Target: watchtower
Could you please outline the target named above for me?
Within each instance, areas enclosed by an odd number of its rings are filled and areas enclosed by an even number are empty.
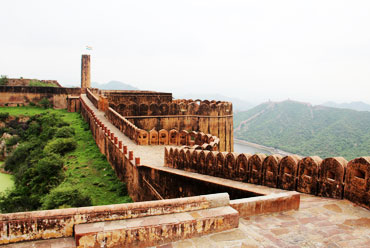
[[[84,93],[86,90],[86,88],[90,88],[91,87],[90,74],[90,55],[82,55],[81,66],[81,88]]]

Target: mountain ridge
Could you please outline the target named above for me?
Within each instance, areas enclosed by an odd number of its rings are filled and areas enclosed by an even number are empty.
[[[370,104],[365,103],[361,101],[355,101],[347,103],[337,103],[332,101],[328,101],[319,105],[323,106],[336,108],[349,109],[350,109],[358,111],[370,111]]]
[[[247,111],[240,112],[234,114],[234,126],[235,138],[245,140],[263,145],[278,148],[290,152],[307,156],[312,156],[317,155],[323,158],[326,157],[343,156],[347,159],[352,159],[356,157],[370,155],[370,126],[366,123],[370,123],[370,112],[362,112],[346,109],[333,108],[320,105],[314,106],[308,103],[303,103],[289,100],[280,102],[265,102]]]
[[[93,88],[97,88],[107,90],[138,90],[140,89],[131,85],[120,81],[112,80],[110,82],[104,83],[92,82],[91,84]]]

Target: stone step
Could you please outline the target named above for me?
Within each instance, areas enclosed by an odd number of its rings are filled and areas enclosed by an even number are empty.
[[[75,226],[75,238],[77,247],[143,247],[159,245],[165,243],[199,236],[207,234],[226,230],[238,227],[239,219],[239,215],[237,211],[229,206],[221,207],[195,211],[165,215],[153,216],[132,219],[81,224]]]

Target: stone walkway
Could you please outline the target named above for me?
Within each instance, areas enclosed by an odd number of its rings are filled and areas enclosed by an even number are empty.
[[[227,247],[231,248],[248,247],[260,247],[269,248],[288,247],[292,248],[307,247],[311,248],[322,247],[329,247],[333,248],[342,247],[350,247],[354,248],[363,247],[370,247],[370,211],[356,205],[346,200],[338,200],[318,197],[302,194],[301,197],[301,205],[298,211],[291,211],[266,215],[254,216],[247,219],[240,219],[239,228],[233,230],[220,233],[212,234],[198,238],[180,241],[157,247],[166,248],[199,247],[210,248]]]
[[[134,157],[140,157],[140,163],[143,165],[149,165],[157,167],[163,167],[164,163],[164,147],[166,146],[161,145],[149,146],[145,146],[137,145],[136,143],[126,136],[107,119],[104,112],[97,109],[90,101],[84,93],[81,96],[85,103],[93,110],[95,114],[102,122],[106,126],[111,130],[118,139],[122,141],[122,143],[128,147],[128,151],[133,151]]]

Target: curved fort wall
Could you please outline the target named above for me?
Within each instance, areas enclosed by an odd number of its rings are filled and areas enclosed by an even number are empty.
[[[87,92],[89,98],[97,108],[100,102],[106,101],[105,111],[114,111],[136,126],[136,127],[145,131],[148,137],[151,130],[159,131],[164,129],[168,131],[175,130],[179,132],[183,130],[190,133],[193,131],[216,136],[219,140],[219,150],[233,152],[233,121],[232,104],[228,102],[215,101],[185,100],[181,99],[173,100],[171,93],[164,93],[145,91],[108,91],[93,89],[89,89]]]

